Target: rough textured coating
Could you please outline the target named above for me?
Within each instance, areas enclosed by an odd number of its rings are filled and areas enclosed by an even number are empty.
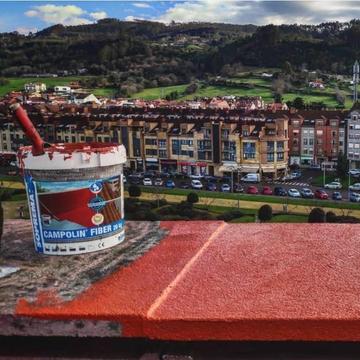
[[[155,247],[131,264],[118,270],[93,284],[79,295],[69,301],[61,300],[55,292],[54,297],[40,297],[35,301],[24,298],[17,303],[16,312],[19,316],[28,316],[49,319],[91,319],[115,321],[121,324],[122,336],[145,337],[158,339],[191,340],[215,339],[220,340],[360,340],[360,277],[360,225],[307,224],[227,224],[220,222],[165,222],[160,225],[169,231],[168,235]]]

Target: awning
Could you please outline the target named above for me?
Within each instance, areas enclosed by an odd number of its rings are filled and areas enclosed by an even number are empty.
[[[145,158],[146,162],[150,162],[157,163],[158,161],[158,159],[156,158],[146,158],[146,160]]]

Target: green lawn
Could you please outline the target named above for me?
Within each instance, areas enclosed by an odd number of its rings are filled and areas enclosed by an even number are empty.
[[[15,91],[24,90],[24,86],[26,83],[37,82],[41,82],[46,84],[47,88],[53,87],[59,85],[66,85],[73,81],[78,81],[85,77],[75,76],[69,77],[51,77],[47,78],[38,77],[40,78],[34,77],[27,77],[11,78],[7,78],[10,82],[6,85],[0,86],[0,96],[4,96],[6,94],[11,91]]]
[[[146,89],[133,95],[132,98],[140,98],[148,100],[162,98],[174,91],[178,92],[180,96],[179,100],[190,100],[196,97],[209,97],[235,95],[236,96],[261,96],[265,102],[273,102],[272,79],[261,78],[259,75],[245,73],[228,79],[239,84],[239,88],[218,85],[200,86],[196,92],[192,94],[181,96],[188,84],[174,86],[162,87]],[[331,84],[326,87],[326,89],[322,90],[303,88],[283,94],[283,101],[292,101],[297,97],[302,97],[306,103],[319,102],[324,102],[330,108],[334,108],[339,105],[335,96],[336,92],[335,88],[336,84]],[[351,99],[351,93],[348,88],[347,90],[343,90],[346,94],[346,108],[350,108],[352,104]],[[254,87],[248,89],[241,86],[245,84],[250,84]]]
[[[312,181],[311,180],[312,185],[323,187],[324,183],[323,174],[316,176]],[[338,179],[338,176],[334,173],[326,173],[325,176],[325,184],[331,182],[336,180],[334,179]],[[343,189],[348,189],[348,178],[343,178],[345,179],[340,179]],[[353,178],[350,178],[350,184],[352,184],[358,182],[360,181]]]
[[[359,204],[346,202],[342,203],[335,202],[330,200],[327,201],[314,199],[300,199],[279,197],[275,196],[259,195],[238,194],[232,193],[226,193],[206,191],[200,190],[202,191],[195,191],[200,197],[215,198],[231,199],[240,200],[240,207],[241,205],[241,200],[246,201],[250,201],[272,203],[282,204],[286,203],[290,204],[317,207],[323,207],[343,209],[352,209],[357,210],[360,208]],[[156,190],[160,193],[175,195],[180,195],[185,196],[189,193],[195,190],[179,189],[160,189]],[[150,193],[154,190],[145,186],[140,186],[143,192],[147,192]]]
[[[308,221],[308,216],[304,215],[288,214],[276,214],[278,215],[274,215],[272,219],[269,221],[272,223],[307,223]]]
[[[176,91],[180,94],[184,92],[188,84],[185,84],[181,85],[171,86],[165,87],[161,87],[144,89],[144,90],[133,95],[132,94],[132,98],[138,98],[146,100],[151,100],[163,98],[172,92]]]
[[[252,215],[246,215],[244,216],[235,219],[229,222],[233,223],[254,223],[255,219],[256,218]]]

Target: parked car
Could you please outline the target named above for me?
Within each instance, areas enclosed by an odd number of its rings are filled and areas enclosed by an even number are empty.
[[[235,184],[234,185],[234,192],[241,193],[245,192],[244,191],[244,189],[242,185],[237,183]]]
[[[332,197],[333,200],[342,200],[342,194],[339,192],[333,192]]]
[[[190,185],[189,184],[185,182],[181,182],[180,184],[180,188],[185,189],[189,189],[190,187]]]
[[[247,194],[258,194],[258,188],[255,186],[249,186],[247,189]]]
[[[349,171],[349,175],[354,176],[359,176],[360,174],[360,169],[350,169]]]
[[[317,189],[314,194],[315,198],[324,200],[328,199],[328,195],[325,190],[319,189]]]
[[[194,189],[202,189],[203,187],[202,182],[201,184],[200,180],[194,179],[191,182],[191,187]]]
[[[324,187],[328,189],[335,189],[337,190],[342,188],[342,186],[340,182],[334,181],[333,182],[327,183]]]
[[[272,189],[268,186],[264,186],[261,193],[264,195],[272,195],[273,193]]]
[[[126,176],[123,176],[123,184],[127,184],[127,180]]]
[[[163,180],[161,178],[157,178],[156,180],[155,178],[154,185],[157,186],[162,186],[163,184]]]
[[[241,181],[246,182],[251,182],[256,183],[260,181],[260,175],[257,173],[250,173],[241,178]]]
[[[136,178],[130,178],[129,181],[131,184],[135,185],[139,185],[141,184],[141,180],[142,179],[138,178],[134,177]]]
[[[316,164],[312,164],[310,167],[310,169],[315,170],[321,170],[321,165]]]
[[[216,182],[217,178],[214,176],[209,175],[205,175],[204,178],[205,181],[212,182]]]
[[[350,201],[353,202],[360,202],[360,194],[358,193],[352,193],[354,192],[350,193]]]
[[[278,196],[286,196],[287,194],[286,190],[282,187],[275,187],[274,190],[274,194]]]
[[[293,178],[291,179],[297,179],[301,178],[302,175],[300,171],[294,171],[296,172],[293,172],[289,175]]]
[[[290,174],[284,176],[279,180],[283,181],[286,181],[293,180],[293,176]]]
[[[314,194],[312,190],[308,188],[303,188],[300,192],[302,197],[305,198],[313,198],[314,196]]]
[[[230,185],[225,183],[226,184],[222,184],[221,187],[221,191],[224,192],[230,192],[231,190],[231,189]]]
[[[143,185],[146,186],[152,186],[152,180],[149,178],[144,178],[143,181]]]
[[[349,186],[349,189],[353,191],[360,191],[360,183],[354,183],[353,185]]]
[[[288,195],[291,197],[298,198],[302,197],[301,196],[300,192],[296,189],[294,188],[292,188],[288,190]]]
[[[167,180],[165,184],[166,189],[167,188],[171,188],[171,189],[175,188],[175,184],[173,180]]]
[[[194,174],[189,176],[191,177],[189,178],[193,179],[197,179],[198,180],[203,178],[205,176],[198,174]]]
[[[211,182],[210,182],[208,183],[207,184],[206,189],[209,191],[216,191],[217,189],[217,187],[215,183]]]

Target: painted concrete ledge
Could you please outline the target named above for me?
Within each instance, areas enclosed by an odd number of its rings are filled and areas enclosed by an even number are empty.
[[[230,224],[217,221],[193,222],[129,223],[134,237],[138,228],[143,235],[138,237],[138,246],[158,230],[156,240],[146,246],[146,250],[126,260],[126,247],[115,256],[111,252],[106,256],[100,253],[92,258],[72,257],[64,259],[36,256],[36,261],[28,262],[26,268],[20,260],[15,261],[5,250],[1,264],[5,266],[18,266],[21,270],[0,279],[0,300],[6,304],[1,307],[0,334],[30,334],[81,336],[98,336],[142,337],[154,339],[183,340],[275,340],[342,341],[360,341],[360,226],[343,224]],[[32,273],[29,290],[26,283],[18,287],[20,272]],[[20,246],[19,239],[5,237],[6,250],[10,246]],[[93,269],[86,276],[78,269],[91,265]],[[107,271],[100,271],[109,260],[110,255],[113,266]],[[72,276],[66,276],[65,268],[70,268]],[[115,260],[122,256],[122,261]]]

